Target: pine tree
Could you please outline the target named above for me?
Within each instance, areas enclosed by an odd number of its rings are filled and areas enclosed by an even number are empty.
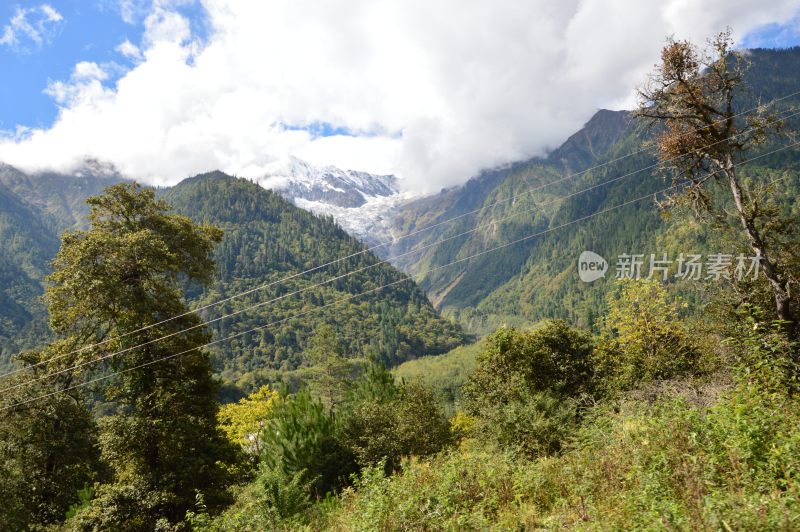
[[[305,355],[316,371],[314,387],[318,394],[329,407],[334,407],[343,397],[347,390],[352,371],[350,365],[345,357],[342,346],[333,328],[328,325],[322,325],[316,332],[310,343],[310,348]]]

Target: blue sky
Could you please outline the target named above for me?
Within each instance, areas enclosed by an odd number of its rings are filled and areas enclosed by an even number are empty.
[[[800,12],[791,19],[783,23],[773,23],[765,25],[749,33],[741,39],[740,45],[744,48],[786,48],[800,45]]]
[[[105,82],[109,86],[135,64],[115,49],[126,40],[136,45],[140,43],[144,30],[144,21],[147,10],[147,2],[130,1],[131,10],[123,14],[122,3],[116,0],[81,0],[21,1],[7,0],[0,3],[0,37],[11,24],[12,19],[22,11],[27,13],[26,19],[35,23],[44,17],[39,10],[42,5],[51,6],[63,19],[45,24],[41,43],[35,42],[30,36],[18,31],[18,42],[11,44],[0,44],[0,71],[2,75],[0,85],[0,130],[12,131],[19,125],[35,128],[48,128],[57,117],[58,107],[45,90],[52,81],[69,79],[74,66],[81,61],[95,62],[105,67],[110,76]],[[202,9],[198,2],[187,2],[177,8],[191,22],[193,34],[202,38],[206,29]]]

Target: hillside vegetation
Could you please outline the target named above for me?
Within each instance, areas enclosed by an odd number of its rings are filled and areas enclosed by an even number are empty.
[[[19,296],[45,278],[43,304],[52,332],[16,359],[21,371],[4,375],[0,400],[0,530],[130,531],[397,530],[799,530],[800,526],[800,228],[796,203],[798,150],[768,114],[741,119],[730,102],[749,103],[727,31],[710,41],[716,52],[705,54],[689,42],[669,40],[635,117],[652,125],[645,138],[629,114],[606,113],[549,159],[514,165],[442,195],[444,211],[433,211],[424,222],[513,196],[498,212],[537,211],[525,221],[502,222],[490,208],[479,216],[491,225],[426,254],[417,273],[443,308],[486,336],[468,346],[461,328],[442,318],[413,280],[374,257],[330,220],[315,217],[256,185],[218,172],[197,176],[165,191],[122,182],[87,200],[86,224],[64,233],[49,272],[41,244],[66,218],[33,202],[31,188],[0,189],[0,230],[14,259],[7,268]],[[757,254],[760,275],[732,276],[733,263],[697,279],[629,275],[581,285],[574,265],[578,250],[590,249],[609,257],[651,244],[666,252]],[[529,180],[551,178],[636,149],[646,137],[655,144],[659,173],[551,206],[516,196]],[[563,227],[546,238],[482,255],[449,278],[437,266],[544,228]],[[573,223],[613,202],[641,195],[647,199],[586,226]],[[752,53],[780,66],[800,59],[800,50]],[[597,183],[619,170],[609,167],[586,173],[582,183]],[[643,152],[624,160],[621,168],[640,168],[653,158]],[[3,327],[15,315],[14,298],[3,300]],[[782,144],[788,148],[748,165],[740,164]],[[778,74],[763,83],[766,91],[784,88]],[[677,187],[654,198],[663,176]],[[202,321],[252,307],[205,327]],[[36,312],[27,309],[18,326],[32,322]]]
[[[239,384],[242,389],[252,390],[264,383],[280,381],[286,373],[308,365],[303,355],[314,332],[323,324],[332,325],[347,357],[379,361],[390,367],[418,355],[443,353],[464,341],[465,337],[458,327],[439,317],[421,290],[407,277],[365,250],[365,246],[346,233],[330,219],[321,218],[295,207],[282,197],[251,182],[216,173],[192,178],[164,192],[163,196],[177,211],[199,222],[210,223],[222,229],[225,235],[215,252],[217,270],[215,282],[211,290],[201,291],[189,286],[187,291],[192,305],[201,306],[273,283],[203,314],[210,319],[255,305],[261,305],[231,318],[218,321],[210,326],[218,339],[267,324],[273,325],[212,348],[215,361],[225,379]],[[303,275],[299,273],[334,262]]]
[[[313,331],[322,324],[334,324],[346,355],[358,364],[373,358],[391,366],[420,355],[442,353],[466,341],[459,327],[440,317],[414,282],[388,264],[383,264],[330,219],[321,218],[294,206],[280,196],[251,183],[218,172],[186,180],[160,193],[176,210],[199,222],[212,223],[223,229],[225,237],[215,250],[216,275],[210,288],[183,283],[188,306],[197,308],[248,290],[252,293],[202,312],[205,321],[236,313],[210,325],[217,340],[261,326],[260,330],[212,347],[215,367],[226,381],[225,396],[236,398],[265,384],[287,380],[296,388],[308,375],[303,352]],[[4,252],[0,262],[0,367],[7,367],[12,356],[27,347],[39,346],[50,336],[46,313],[39,299],[43,292],[43,279],[58,248],[59,231],[84,226],[87,208],[77,203],[107,180],[77,181],[61,188],[61,181],[49,186],[5,166],[0,177],[0,246]],[[301,272],[324,265],[306,275]],[[45,184],[57,178],[44,176]],[[294,277],[286,282],[275,283],[287,277]]]
[[[547,318],[560,318],[592,328],[613,283],[603,279],[589,285],[579,281],[574,268],[581,252],[591,250],[606,258],[613,269],[619,254],[667,254],[674,259],[680,253],[736,253],[743,244],[742,239],[727,239],[686,217],[678,223],[669,223],[644,200],[561,229],[560,225],[654,193],[672,185],[660,169],[651,143],[653,131],[627,112],[600,111],[579,131],[549,155],[483,173],[463,185],[403,206],[396,218],[396,234],[405,236],[428,225],[455,218],[452,222],[406,237],[391,251],[395,256],[448,237],[446,242],[397,259],[397,264],[413,276],[438,308],[474,333],[486,334],[502,324],[521,325]],[[800,67],[800,47],[783,50],[750,50],[746,56],[751,65],[745,75],[746,88],[737,99],[737,110],[743,112],[776,99],[782,99],[768,109],[779,117],[792,115],[798,104],[798,97],[784,98],[797,92],[796,73]],[[749,179],[765,181],[789,175],[780,185],[785,198],[795,198],[800,189],[796,151],[789,150],[748,163],[742,173]],[[559,229],[445,268],[447,263],[553,228]],[[690,286],[686,289],[677,282],[675,287],[698,309],[709,299]],[[764,153],[792,141],[787,137],[760,148]],[[791,117],[784,125],[788,131],[796,128],[799,117]],[[788,205],[795,217],[800,216],[797,204]]]

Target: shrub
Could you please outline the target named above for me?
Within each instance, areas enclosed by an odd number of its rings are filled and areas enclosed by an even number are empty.
[[[577,421],[577,398],[592,391],[592,342],[588,335],[559,321],[551,321],[530,332],[524,332],[514,329],[501,329],[487,339],[487,349],[479,355],[477,367],[464,388],[464,405],[467,412],[476,418],[476,431],[505,447],[513,448],[529,454],[546,454],[558,451],[562,442]]]
[[[496,442],[505,448],[513,449],[532,456],[556,453],[561,449],[562,445],[577,427],[578,417],[577,400],[568,397],[564,398],[547,391],[527,392],[513,401],[484,407],[476,423],[475,430],[481,438]]]
[[[312,506],[309,497],[310,487],[300,473],[288,476],[280,470],[262,467],[255,481],[238,493],[234,504],[217,517],[212,517],[207,513],[202,496],[198,493],[197,512],[187,512],[186,521],[192,530],[206,532],[225,532],[233,530],[250,531],[275,530],[295,530],[303,526],[307,521],[306,511]]]
[[[452,439],[449,422],[432,391],[428,388],[416,383],[401,385],[394,397],[384,398],[378,397],[358,403],[349,412],[345,422],[344,435],[346,443],[356,456],[359,466],[363,467],[383,461],[387,473],[398,469],[402,458],[410,455],[426,456],[437,452],[450,443]]]
[[[478,357],[478,364],[464,388],[465,403],[470,411],[480,410],[483,405],[505,404],[527,396],[532,392],[551,392],[560,396],[577,396],[592,390],[592,340],[588,335],[562,321],[549,321],[529,333],[512,328],[502,328],[487,339],[487,347]]]
[[[671,300],[660,282],[649,280],[626,280],[620,280],[619,290],[609,296],[607,313],[602,322],[599,340],[594,356],[598,384],[607,394],[630,389],[648,381],[672,378],[676,376],[700,373],[702,352],[690,334],[686,324],[680,315],[681,301]]]

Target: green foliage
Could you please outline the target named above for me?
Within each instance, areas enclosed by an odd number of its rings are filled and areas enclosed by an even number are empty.
[[[290,478],[301,474],[304,482],[308,482],[314,495],[321,496],[346,484],[351,473],[355,472],[355,461],[351,452],[340,440],[340,423],[334,413],[326,408],[322,402],[313,398],[308,390],[302,390],[292,397],[284,396],[274,403],[271,415],[262,434],[263,443],[262,462],[267,468],[278,470]]]
[[[598,384],[607,392],[632,388],[641,383],[683,375],[700,372],[702,352],[689,330],[687,323],[679,314],[685,305],[679,300],[672,299],[658,280],[619,280],[619,290],[608,297],[608,310],[602,322],[595,358]]]
[[[426,456],[438,452],[452,441],[449,422],[435,396],[431,390],[417,383],[402,384],[392,398],[377,397],[359,402],[346,413],[343,430],[343,438],[347,446],[353,451],[361,468],[382,462],[387,472],[398,470],[402,458],[409,456]]]
[[[327,530],[456,530],[523,529],[525,522],[518,522],[514,513],[523,490],[534,488],[529,484],[523,484],[525,467],[522,463],[513,461],[511,455],[495,448],[466,448],[441,454],[428,461],[414,459],[404,462],[402,472],[390,478],[385,476],[382,463],[364,470],[355,485],[355,489],[344,494],[339,503],[317,522]]]
[[[88,507],[95,495],[95,488],[85,483],[83,487],[77,491],[78,502],[70,506],[65,517],[68,520],[76,516],[81,509]]]
[[[518,451],[531,456],[542,456],[557,453],[573,433],[578,423],[579,417],[578,403],[575,399],[558,395],[547,391],[523,392],[511,402],[485,406],[478,414],[475,430],[484,438],[495,441],[504,448]]]
[[[311,487],[307,481],[303,479],[302,473],[297,473],[290,477],[280,470],[264,468],[256,481],[262,490],[261,504],[270,514],[274,515],[274,520],[286,520],[300,514],[310,506],[309,494]]]
[[[196,489],[203,491],[211,508],[217,509],[226,499],[227,474],[217,462],[233,460],[233,450],[217,426],[217,386],[207,354],[198,349],[210,338],[200,327],[179,335],[173,333],[200,323],[198,316],[187,314],[178,285],[179,276],[209,283],[214,268],[210,253],[222,234],[217,228],[196,225],[185,217],[168,213],[169,205],[155,199],[153,191],[131,183],[109,187],[104,195],[90,198],[89,230],[65,233],[46,291],[52,329],[63,337],[38,356],[49,371],[93,359],[107,353],[128,349],[123,355],[110,358],[107,366],[119,372],[113,380],[104,381],[103,395],[117,406],[116,414],[101,419],[99,441],[103,458],[114,472],[112,482],[100,486],[91,505],[74,516],[85,527],[119,529],[124,522],[128,530],[151,529],[159,522],[176,523],[194,503]],[[149,339],[169,335],[168,340],[136,347]],[[69,371],[58,377],[62,380],[79,377],[81,372]],[[110,340],[100,346],[75,350],[106,338]],[[136,334],[143,325],[154,325],[144,333]],[[164,322],[162,317],[180,315],[178,319]]]
[[[363,372],[349,387],[347,401],[343,406],[344,410],[346,414],[348,408],[366,401],[387,402],[396,399],[400,391],[395,380],[394,374],[381,364],[371,363],[365,368]]]
[[[478,357],[478,367],[470,376],[463,392],[465,410],[476,418],[476,430],[486,438],[531,455],[548,454],[558,451],[577,420],[577,403],[575,398],[592,392],[592,341],[589,336],[559,321],[547,322],[530,332],[503,328],[487,339],[486,348]]]
[[[198,512],[188,512],[186,520],[193,530],[205,532],[251,531],[276,530],[295,530],[304,526],[308,520],[307,512],[312,506],[309,498],[310,486],[300,473],[288,477],[282,470],[263,468],[255,481],[238,493],[234,504],[216,518],[208,514],[202,501],[198,501]]]
[[[162,516],[170,509],[184,505],[174,494],[163,490],[156,490],[141,478],[131,478],[129,482],[101,484],[96,490],[95,497],[89,505],[81,507],[65,525],[66,530],[75,531],[99,531],[112,530],[129,531],[176,530],[178,518],[171,519]]]
[[[0,506],[0,530],[21,530],[63,521],[71,506],[84,502],[80,494],[85,486],[101,479],[96,424],[80,400],[64,394],[57,394],[45,401],[35,401],[22,405],[12,405],[55,391],[52,386],[36,385],[5,393],[0,403],[0,407],[7,408],[0,416],[0,490],[3,502]],[[23,374],[22,378],[29,379],[30,374]],[[18,381],[3,381],[9,385]]]
[[[342,347],[333,328],[328,325],[322,325],[311,338],[310,345],[306,353],[306,358],[313,367],[315,372],[313,387],[317,393],[329,407],[333,407],[343,399],[352,375],[351,364],[345,359]]]
[[[785,394],[796,394],[800,386],[800,342],[790,339],[787,335],[784,323],[777,321],[765,321],[765,311],[751,305],[744,305],[738,309],[739,319],[734,322],[734,334],[725,342],[735,347],[735,355],[734,370],[739,382],[756,383],[761,387],[770,391]]]
[[[485,405],[505,404],[526,396],[531,392],[550,391],[558,395],[574,396],[592,391],[592,338],[579,330],[572,328],[562,321],[550,321],[541,325],[529,333],[511,328],[502,328],[488,338],[486,348],[478,357],[478,367],[471,375],[464,389],[465,402],[469,410],[477,412]]]
[[[458,347],[445,354],[434,356],[427,356],[405,362],[393,369],[393,374],[400,380],[412,382],[416,381],[430,387],[445,401],[445,405],[448,410],[453,410],[455,405],[461,398],[461,388],[467,381],[469,376],[474,370],[477,364],[477,357],[484,348],[483,341],[472,344]]]

